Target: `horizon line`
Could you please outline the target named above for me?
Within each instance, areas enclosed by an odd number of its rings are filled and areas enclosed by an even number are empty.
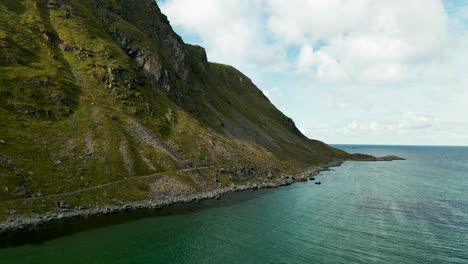
[[[326,143],[329,145],[339,145],[358,146],[401,146],[428,147],[468,147],[468,145],[447,145],[437,144],[433,145],[419,144],[383,144],[363,143]]]

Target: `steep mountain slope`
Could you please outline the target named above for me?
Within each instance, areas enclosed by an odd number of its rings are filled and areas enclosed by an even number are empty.
[[[296,173],[307,167],[349,158],[348,154],[306,137],[296,128],[293,121],[275,108],[249,78],[230,66],[208,62],[205,50],[201,47],[185,44],[172,28],[153,0],[0,0],[0,219],[22,213],[39,213],[71,207],[91,207],[103,204],[120,204],[126,201],[201,191],[239,183],[258,182],[279,176],[283,173]]]

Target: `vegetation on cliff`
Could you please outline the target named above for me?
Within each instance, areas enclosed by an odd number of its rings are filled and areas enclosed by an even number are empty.
[[[307,167],[349,158],[347,154],[318,141],[308,139],[297,129],[293,121],[275,108],[249,78],[230,66],[208,62],[204,48],[187,44],[173,31],[168,21],[153,0],[0,0],[0,220],[23,214],[38,214],[56,210],[91,207],[104,204],[117,204],[154,197],[199,191],[248,182],[259,182],[287,173],[299,172]]]

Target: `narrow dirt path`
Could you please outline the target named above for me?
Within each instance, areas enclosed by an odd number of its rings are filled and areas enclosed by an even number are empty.
[[[42,199],[55,198],[65,198],[80,194],[84,192],[92,191],[101,190],[112,185],[124,182],[130,179],[150,179],[162,176],[169,173],[187,172],[191,171],[202,170],[213,168],[213,166],[204,166],[206,167],[201,167],[182,169],[157,173],[149,175],[130,177],[127,179],[120,180],[100,185],[82,189],[76,191],[58,194],[43,196],[39,197],[25,198],[20,200],[27,201],[38,200]]]

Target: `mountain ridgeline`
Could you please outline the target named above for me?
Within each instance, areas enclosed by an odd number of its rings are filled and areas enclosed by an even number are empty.
[[[296,127],[293,121],[275,108],[249,78],[230,66],[209,62],[203,47],[186,44],[172,29],[166,16],[162,14],[154,0],[0,0],[0,220],[22,214],[39,214],[55,210],[92,207],[107,204],[118,204],[152,198],[189,194],[237,184],[260,183],[285,174],[298,173],[311,166],[322,166],[334,161],[348,159],[350,155],[318,141],[308,139]]]

